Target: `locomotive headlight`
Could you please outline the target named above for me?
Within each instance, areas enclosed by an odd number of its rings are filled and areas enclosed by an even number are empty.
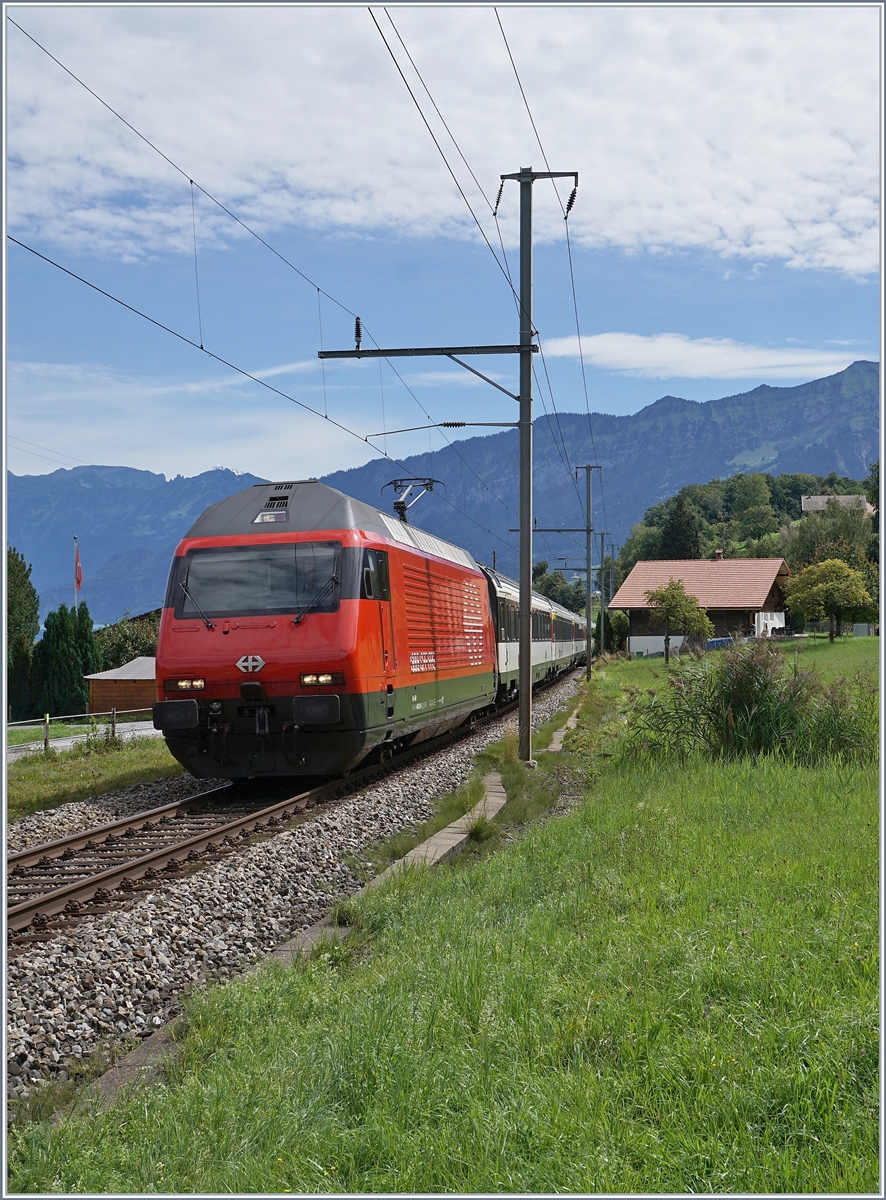
[[[329,684],[333,682],[333,675],[330,673],[326,673],[318,675],[317,680],[318,684]]]
[[[164,681],[164,686],[167,691],[205,690],[205,680],[201,679],[184,679],[172,680],[168,679]]]
[[[302,686],[307,686],[316,685],[319,681],[318,675],[314,674],[301,674],[300,681]]]
[[[340,672],[326,672],[324,673],[317,673],[301,674],[300,681],[302,686],[307,686],[337,684],[344,684],[344,675]]]

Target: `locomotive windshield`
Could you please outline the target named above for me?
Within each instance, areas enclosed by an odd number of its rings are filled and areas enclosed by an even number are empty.
[[[225,617],[298,614],[310,608],[311,612],[333,612],[339,608],[342,544],[334,541],[319,541],[196,549],[174,562],[167,605],[174,608],[176,618]]]

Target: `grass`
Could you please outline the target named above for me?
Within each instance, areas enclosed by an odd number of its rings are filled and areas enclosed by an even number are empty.
[[[528,822],[525,837],[503,850],[478,825],[475,860],[400,875],[388,886],[349,901],[347,919],[359,926],[354,946],[325,947],[304,967],[274,968],[191,997],[180,1061],[163,1087],[128,1097],[103,1116],[15,1127],[10,1142],[10,1190],[26,1192],[687,1192],[876,1192],[878,1185],[878,1050],[877,775],[875,766],[795,767],[776,760],[642,764],[607,756],[617,735],[621,685],[653,686],[664,665],[615,661],[599,672],[556,768],[593,783],[588,800],[558,822],[533,821],[558,794],[557,774],[524,769],[509,741],[486,750],[479,766],[496,765],[505,778],[513,820]],[[471,784],[453,807],[467,810]]]
[[[42,742],[44,734],[43,725],[32,725],[32,726],[7,729],[7,745],[20,745],[35,742]],[[90,730],[90,724],[77,724],[71,725],[50,723],[50,740],[58,738],[88,734]]]
[[[182,774],[182,766],[171,756],[162,737],[112,741],[100,736],[89,744],[81,742],[68,751],[30,754],[7,766],[7,820],[11,821],[28,814],[56,807],[61,804],[107,793],[138,783]]]

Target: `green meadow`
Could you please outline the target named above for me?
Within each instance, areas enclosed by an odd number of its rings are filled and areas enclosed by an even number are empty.
[[[499,765],[510,797],[493,832],[452,865],[410,872],[341,906],[354,934],[295,968],[272,967],[190,997],[177,1060],[160,1087],[133,1093],[99,1116],[74,1115],[57,1124],[18,1121],[9,1135],[10,1190],[22,1192],[174,1193],[453,1192],[877,1192],[879,1185],[878,777],[875,763],[840,758],[812,768],[778,757],[642,761],[621,752],[625,688],[661,687],[664,663],[616,661],[603,665],[582,700],[582,716],[562,755],[539,753],[539,770],[526,772],[507,744],[491,748],[478,766]],[[876,676],[877,639],[805,644],[798,653],[825,673]],[[566,815],[544,816],[566,790],[580,798]]]

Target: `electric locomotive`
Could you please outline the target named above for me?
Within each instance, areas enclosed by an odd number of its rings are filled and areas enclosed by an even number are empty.
[[[194,776],[212,778],[262,776],[327,776],[345,773],[372,754],[384,756],[405,745],[438,734],[495,705],[515,691],[516,655],[510,647],[511,613],[504,594],[516,587],[497,573],[481,569],[469,553],[314,480],[257,484],[208,508],[185,535],[172,561],[158,640],[154,721],[174,755]],[[539,652],[538,674],[555,674],[584,655],[584,626],[580,619],[539,596],[538,622],[547,648]],[[551,640],[555,608],[564,632],[568,620],[572,636],[568,646]]]

